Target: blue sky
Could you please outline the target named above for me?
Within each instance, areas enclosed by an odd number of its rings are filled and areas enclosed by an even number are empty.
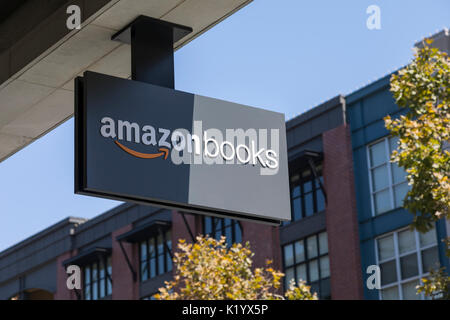
[[[176,89],[286,113],[287,120],[339,94],[348,94],[369,83],[408,63],[412,57],[412,47],[415,42],[450,25],[450,0],[419,1],[415,0],[375,0],[311,1],[289,0],[256,0],[175,53]],[[118,202],[73,194],[73,118],[0,164],[0,251],[69,216],[91,218],[119,204]],[[366,26],[366,8],[373,3],[381,8],[381,30],[368,30]]]

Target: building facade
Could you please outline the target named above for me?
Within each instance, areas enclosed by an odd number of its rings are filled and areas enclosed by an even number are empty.
[[[389,75],[347,96],[338,96],[286,122],[289,164],[292,221],[276,227],[250,222],[201,216],[134,204],[123,204],[90,220],[70,217],[7,249],[0,253],[0,299],[150,299],[173,274],[172,256],[179,238],[191,241],[198,234],[208,234],[214,237],[226,236],[229,242],[249,242],[255,254],[254,264],[261,267],[267,259],[274,260],[274,268],[284,270],[287,279],[305,279],[321,299],[424,299],[415,293],[415,287],[430,268],[440,265],[449,268],[449,260],[445,255],[445,247],[441,240],[449,235],[448,224],[443,220],[437,222],[435,228],[427,234],[421,234],[407,229],[413,217],[402,208],[402,200],[408,189],[404,172],[389,161],[389,155],[396,145],[396,140],[392,138],[384,127],[383,118],[387,115],[395,116],[402,112],[396,105],[389,91]],[[82,290],[68,290],[67,285],[67,265],[79,265],[83,272]],[[381,290],[369,289],[366,284],[368,278],[367,267],[378,264],[381,270]],[[448,29],[435,36],[437,45],[448,52],[450,40]]]

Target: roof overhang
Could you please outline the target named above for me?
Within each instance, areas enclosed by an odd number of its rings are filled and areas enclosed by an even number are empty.
[[[73,116],[73,104],[74,78],[88,70],[124,78],[129,78],[131,74],[130,49],[129,44],[110,40],[112,36],[141,14],[190,27],[194,30],[174,43],[175,50],[181,47],[250,2],[251,0],[106,0],[75,1],[57,0],[44,2],[29,0],[21,0],[21,6],[8,8],[9,16],[0,15],[0,162],[7,158]],[[69,16],[66,11],[69,4],[79,4],[82,14],[82,29],[69,31],[66,26],[66,21]]]
[[[82,266],[90,263],[107,256],[107,255],[111,254],[111,248],[95,247],[93,247],[77,255],[62,262],[62,266],[75,265]]]
[[[124,241],[130,243],[134,243],[139,242],[148,238],[156,235],[160,232],[164,232],[170,228],[171,224],[172,223],[168,221],[156,220],[135,228],[115,238],[118,241]]]

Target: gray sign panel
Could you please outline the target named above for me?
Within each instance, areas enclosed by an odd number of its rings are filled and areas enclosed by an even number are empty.
[[[204,214],[258,220],[273,223],[290,219],[289,187],[284,114],[278,113],[183,92],[136,81],[127,80],[86,71],[84,77],[76,79],[76,108],[75,112],[76,128],[76,171],[75,192],[127,201],[132,201]]]

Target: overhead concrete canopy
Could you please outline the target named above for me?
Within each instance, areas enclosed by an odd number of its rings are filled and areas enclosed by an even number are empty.
[[[74,111],[73,86],[73,79],[87,70],[93,71],[124,78],[131,77],[131,54],[129,45],[110,40],[112,35],[140,15],[144,15],[191,27],[194,31],[174,44],[175,50],[181,47],[250,2],[251,0],[67,0],[16,0],[0,2],[0,162],[12,155],[71,117]],[[81,29],[69,30],[66,25],[68,16],[67,7],[74,4],[80,7],[82,20]]]

